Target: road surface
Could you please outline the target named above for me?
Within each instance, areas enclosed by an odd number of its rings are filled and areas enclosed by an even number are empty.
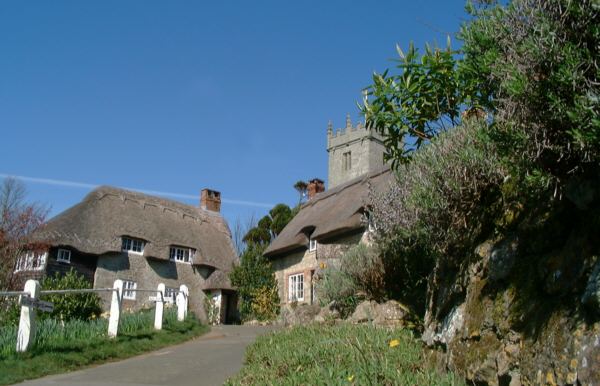
[[[121,386],[169,385],[176,386],[221,385],[225,380],[239,371],[242,365],[245,348],[254,341],[257,335],[270,331],[269,327],[239,326],[227,326],[214,326],[211,331],[199,338],[179,345],[173,346],[132,358],[64,374],[49,376],[19,384],[30,386],[86,385],[93,386]]]

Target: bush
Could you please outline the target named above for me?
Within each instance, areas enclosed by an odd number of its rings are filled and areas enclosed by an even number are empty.
[[[256,314],[255,311],[256,306],[253,307],[257,293],[262,287],[272,291],[273,296],[261,299],[261,301],[271,300],[271,305],[268,306],[264,304],[258,307],[263,310],[274,309],[278,307],[279,301],[277,290],[277,285],[272,267],[270,263],[262,254],[265,248],[263,244],[250,243],[240,257],[240,264],[235,266],[230,273],[231,284],[237,288],[239,297],[239,309],[242,320],[260,319],[265,321],[269,312]]]
[[[475,238],[481,229],[487,213],[485,205],[493,200],[499,193],[499,187],[506,174],[505,169],[492,142],[486,133],[485,123],[481,121],[470,121],[441,135],[430,144],[416,153],[412,162],[400,168],[396,180],[386,192],[371,193],[372,217],[377,229],[377,236],[381,239],[400,237],[406,239],[409,245],[418,242],[441,256],[447,255],[451,248],[458,244]]]
[[[279,300],[277,286],[263,286],[254,290],[252,293],[253,298],[251,304],[252,313],[257,320],[262,321],[271,320],[275,319],[279,310]]]
[[[353,312],[359,301],[363,299],[382,300],[386,295],[384,279],[385,275],[383,263],[377,249],[359,244],[347,250],[340,258],[338,266],[330,265],[322,270],[320,279],[317,284],[318,297],[323,305],[333,302],[344,318]]]
[[[394,182],[383,192],[372,192],[370,197],[371,217],[376,227],[375,241],[382,254],[386,275],[387,290],[391,296],[397,297],[417,310],[424,310],[424,303],[427,277],[437,260],[443,259],[452,264],[458,262],[450,260],[456,256],[466,256],[465,252],[493,223],[495,216],[492,212],[501,209],[493,205],[501,196],[500,186],[506,175],[506,169],[496,150],[494,143],[487,134],[487,126],[484,121],[472,119],[434,139],[430,144],[415,153],[411,162],[399,168]]]
[[[507,141],[505,151],[515,156],[522,157],[549,171],[559,179],[574,172],[573,168],[587,162],[597,162],[600,157],[600,76],[597,59],[600,54],[600,30],[598,24],[600,9],[594,0],[569,1],[565,0],[532,1],[516,0],[505,6],[496,5],[468,8],[474,18],[464,25],[459,36],[464,41],[465,65],[473,70],[479,70],[480,76],[495,87],[496,115],[497,128],[516,141]]]
[[[86,293],[82,294],[67,294],[47,295],[41,296],[45,300],[54,303],[54,309],[52,313],[39,313],[41,318],[52,318],[66,321],[71,320],[87,320],[92,319],[101,314],[101,298],[95,293]],[[82,275],[78,275],[72,268],[67,274],[63,275],[57,273],[52,277],[47,277],[42,281],[41,286],[43,290],[80,289],[92,288],[92,284]]]
[[[335,308],[339,311],[342,318],[345,318],[353,312],[359,301],[358,290],[355,284],[348,274],[335,267],[328,267],[322,270],[320,277],[316,284],[317,296],[321,305],[324,306],[332,302],[335,304]]]

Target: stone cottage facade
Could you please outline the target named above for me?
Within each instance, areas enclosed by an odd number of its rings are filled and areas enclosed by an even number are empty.
[[[200,208],[140,193],[105,186],[96,189],[87,195],[83,201],[51,219],[35,237],[50,246],[46,253],[36,254],[30,253],[18,261],[17,270],[30,276],[35,271],[39,277],[57,272],[66,272],[72,268],[90,280],[95,288],[111,288],[116,278],[124,281],[124,309],[139,309],[153,304],[149,297],[156,294],[131,291],[131,289],[156,289],[159,283],[165,283],[167,297],[173,300],[175,291],[184,283],[189,289],[190,310],[202,319],[206,319],[205,310],[206,299],[213,300],[219,308],[220,322],[225,322],[236,317],[236,295],[228,279],[228,274],[236,258],[228,225],[220,213],[220,193],[206,189],[202,191]],[[109,293],[101,295],[105,308],[110,307]]]
[[[275,271],[280,299],[283,305],[295,302],[313,304],[318,302],[315,286],[318,276],[319,270],[334,262],[347,249],[362,242],[369,242],[369,231],[365,216],[365,208],[370,189],[379,189],[388,184],[393,175],[388,166],[384,165],[383,158],[384,147],[381,137],[373,131],[359,124],[353,128],[348,117],[345,129],[334,132],[330,123],[328,129],[329,176],[329,190],[325,191],[323,181],[315,179],[308,183],[308,200],[297,214],[265,251],[265,256],[269,258]]]

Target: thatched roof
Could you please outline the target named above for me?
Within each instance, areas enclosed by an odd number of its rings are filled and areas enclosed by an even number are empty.
[[[308,248],[309,237],[321,242],[326,242],[341,236],[364,229],[362,217],[369,192],[369,186],[376,190],[381,189],[390,182],[394,175],[387,166],[380,169],[349,181],[332,189],[318,194],[312,199],[303,205],[300,211],[269,246],[265,252],[265,256],[274,257],[299,249]]]
[[[220,214],[177,202],[144,194],[106,186],[102,186],[92,191],[81,202],[51,219],[36,236],[52,245],[61,245],[70,246],[82,252],[96,255],[121,251],[123,235],[146,240],[143,254],[145,258],[168,260],[171,246],[194,248],[196,252],[193,264],[210,266],[220,270],[229,271],[235,258],[230,231],[226,222]]]

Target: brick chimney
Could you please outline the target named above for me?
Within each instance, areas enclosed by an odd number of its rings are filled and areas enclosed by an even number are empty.
[[[220,212],[221,202],[221,193],[217,191],[208,189],[204,189],[201,191],[200,206],[201,208],[207,210],[216,212]]]
[[[307,189],[308,199],[309,200],[311,200],[317,194],[325,191],[324,181],[316,178],[309,181]]]

